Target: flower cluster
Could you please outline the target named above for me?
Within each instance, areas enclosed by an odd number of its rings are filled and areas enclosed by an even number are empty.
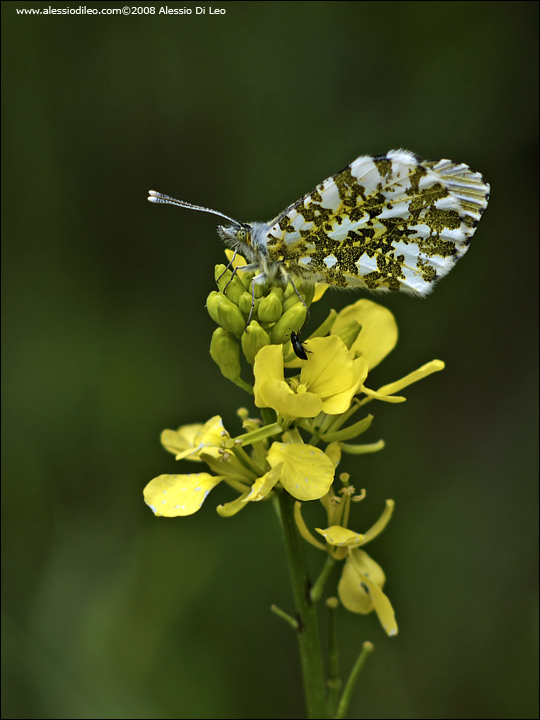
[[[385,443],[354,444],[350,442],[369,429],[374,417],[369,414],[353,422],[353,416],[371,400],[393,403],[406,401],[399,391],[445,366],[437,359],[399,380],[374,390],[369,387],[369,373],[396,345],[398,333],[393,315],[386,308],[363,298],[338,313],[333,310],[305,342],[306,361],[294,355],[290,340],[291,331],[299,332],[305,320],[308,306],[323,295],[325,288],[303,288],[251,285],[252,275],[220,265],[216,267],[218,290],[211,293],[206,303],[209,313],[219,326],[213,334],[210,351],[224,376],[251,393],[262,417],[253,419],[244,407],[237,411],[243,423],[243,432],[234,438],[226,429],[219,414],[202,424],[185,425],[162,433],[161,444],[179,460],[205,464],[210,471],[158,476],[144,490],[145,501],[158,516],[173,517],[190,515],[198,511],[211,490],[223,481],[236,493],[233,500],[216,508],[221,516],[232,516],[251,503],[270,498],[277,492],[287,492],[297,500],[296,521],[302,537],[337,560],[345,560],[338,591],[342,604],[352,612],[365,613],[375,609],[389,635],[397,631],[392,608],[382,589],[385,578],[382,569],[360,547],[380,533],[389,521],[393,506],[390,499],[380,520],[363,535],[347,529],[350,503],[364,496],[355,496],[346,476],[341,474],[343,489],[334,493],[333,484],[342,453],[359,454],[379,451]],[[328,528],[316,530],[327,543],[318,541],[306,527],[299,508],[302,502],[320,500],[327,512]],[[242,366],[240,350],[253,369],[253,383],[241,379]],[[236,266],[244,259],[235,257]]]

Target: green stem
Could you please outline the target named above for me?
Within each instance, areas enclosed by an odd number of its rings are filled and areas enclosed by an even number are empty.
[[[325,680],[319,634],[318,620],[316,608],[310,599],[310,585],[305,547],[294,521],[294,499],[286,492],[280,492],[279,497],[280,513],[298,621],[298,634],[308,718],[324,719],[328,717],[325,693]]]
[[[342,687],[342,681],[340,676],[339,661],[339,655],[337,637],[337,612],[340,605],[336,597],[327,599],[326,604],[329,610],[329,674],[327,686],[328,686],[328,704],[331,717],[334,717],[338,704]]]
[[[239,377],[237,378],[232,380],[233,383],[250,394],[253,395],[253,387],[244,381]]]
[[[242,447],[234,445],[232,449],[232,452],[243,466],[250,472],[254,474],[255,478],[260,477],[264,474],[264,470],[258,466],[248,454],[244,451]]]
[[[299,627],[298,625],[298,621],[287,613],[282,610],[277,605],[273,604],[270,609],[274,614],[282,619],[290,625],[294,630],[298,631]]]
[[[356,682],[363,667],[367,659],[374,649],[373,644],[367,641],[363,643],[362,650],[356,662],[351,671],[340,700],[337,712],[335,716],[336,720],[344,718],[348,708]]]
[[[263,426],[238,436],[235,440],[241,440],[242,444],[242,447],[244,447],[282,432],[282,426],[278,423],[273,423]]]
[[[320,575],[313,586],[310,593],[311,601],[314,603],[318,601],[321,597],[324,589],[324,586],[336,562],[334,558],[330,555],[328,555]]]

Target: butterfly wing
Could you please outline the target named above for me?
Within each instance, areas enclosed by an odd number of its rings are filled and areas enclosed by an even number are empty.
[[[426,163],[408,151],[397,150],[378,157],[361,156],[341,172],[329,178],[288,208],[270,223],[267,238],[268,259],[281,265],[291,277],[343,287],[363,287],[373,290],[395,289],[422,295],[429,293],[435,281],[447,274],[467,248],[489,198],[489,187],[480,173],[475,173],[466,165],[444,160]]]

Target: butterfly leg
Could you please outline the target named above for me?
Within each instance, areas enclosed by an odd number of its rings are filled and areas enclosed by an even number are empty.
[[[255,277],[254,277],[251,282],[252,296],[252,301],[250,310],[246,325],[245,332],[249,332],[248,328],[249,328],[254,310],[255,304]]]
[[[223,293],[226,294],[226,290],[233,280],[238,270],[246,271],[249,272],[254,270],[259,267],[256,265],[247,265],[243,266],[234,267],[231,277],[224,288]],[[226,268],[224,272],[229,268],[234,259],[236,255],[236,251],[230,263]],[[222,277],[224,273],[223,273],[217,278],[216,283]]]
[[[225,269],[216,280],[217,283],[221,279],[228,269],[230,269],[233,264],[238,252],[239,251],[235,250],[232,258],[229,262],[225,268]],[[236,268],[233,268],[233,271],[231,279],[230,279],[225,288],[226,289],[234,277],[234,276],[236,272]]]
[[[254,311],[256,298],[255,293],[255,284],[258,283],[264,284],[267,280],[267,276],[263,273],[258,273],[260,274],[254,276],[251,281],[252,299],[251,307],[247,321],[246,326],[245,332],[248,332],[248,328],[251,322],[252,316]],[[254,269],[253,266],[246,266],[241,269],[245,270],[247,269],[249,270]]]

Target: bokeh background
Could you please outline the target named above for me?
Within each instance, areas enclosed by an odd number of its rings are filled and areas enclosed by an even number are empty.
[[[49,2],[2,3],[4,371],[3,388],[3,718],[303,718],[303,702],[296,641],[290,629],[267,610],[272,602],[293,610],[284,550],[271,503],[261,503],[226,521],[215,513],[215,505],[233,498],[226,488],[217,487],[198,514],[183,520],[157,519],[142,502],[142,488],[155,475],[182,470],[159,444],[160,431],[220,414],[233,434],[241,430],[235,408],[249,403],[245,394],[223,378],[207,352],[214,325],[205,312],[205,298],[213,288],[213,266],[223,258],[213,216],[146,203],[149,187],[220,210],[242,220],[266,220],[356,157],[405,146],[424,157],[465,161],[491,181],[492,199],[467,256],[427,301],[393,295],[378,296],[397,316],[401,342],[371,378],[375,388],[438,356],[448,369],[409,389],[404,405],[371,405],[376,420],[365,441],[386,440],[385,452],[343,462],[356,486],[368,489],[368,499],[355,509],[354,528],[365,529],[379,515],[387,496],[397,501],[393,523],[368,550],[387,572],[387,592],[395,606],[401,634],[388,640],[374,618],[340,613],[343,668],[347,671],[366,638],[377,646],[354,695],[350,718],[537,718],[537,173],[537,2],[223,2],[224,16],[195,13],[196,3],[138,3],[155,15],[20,15],[18,9],[48,9]],[[311,325],[357,298],[354,294],[332,293],[313,311]],[[194,9],[191,15],[158,14],[163,7]],[[122,7],[120,3],[87,2],[86,8]],[[51,7],[77,9],[78,3],[52,2]],[[314,572],[322,560],[313,550]]]

